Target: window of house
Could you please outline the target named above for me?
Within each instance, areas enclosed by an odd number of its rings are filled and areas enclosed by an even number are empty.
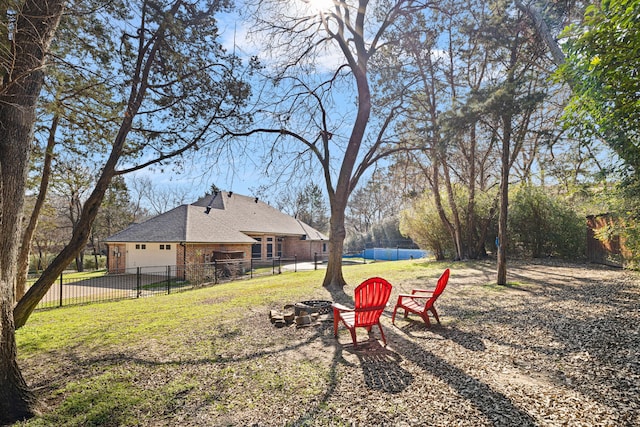
[[[272,258],[273,256],[273,245],[272,243],[268,243],[267,246],[267,255],[266,253],[267,258]]]
[[[254,238],[257,242],[252,245],[252,258],[255,259],[260,259],[262,256],[262,245],[261,238]]]
[[[282,256],[282,243],[283,239],[281,238],[277,238],[277,256],[281,258]]]
[[[141,249],[144,250],[146,249],[146,244],[141,244]]]
[[[327,244],[325,243],[323,243],[322,250],[323,252],[327,252]]]
[[[136,244],[135,247],[135,249],[140,249],[140,244]]]
[[[168,244],[166,246],[165,244],[165,249],[167,250],[171,250],[171,246],[172,245]]]
[[[160,250],[164,250],[165,249],[165,245],[164,244],[160,244]]]

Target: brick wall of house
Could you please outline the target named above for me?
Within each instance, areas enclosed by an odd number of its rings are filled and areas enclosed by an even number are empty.
[[[252,244],[192,244],[175,244],[176,254],[175,263],[178,277],[184,276],[184,265],[189,265],[213,262],[213,252],[242,252],[244,260],[251,261],[252,253]],[[324,257],[328,256],[328,241],[316,241],[302,240],[298,237],[287,237],[282,240],[282,257],[287,258],[296,257],[298,261],[313,261],[315,256]],[[126,245],[112,243],[107,245],[108,249],[108,257],[107,264],[109,273],[124,273],[126,266]],[[263,236],[261,259],[267,259],[267,253],[266,249],[267,239]],[[277,257],[277,240],[274,235],[272,250],[272,258]]]
[[[296,257],[298,261],[313,261],[316,253],[320,257],[326,257],[328,254],[328,241],[319,241],[301,240],[296,237],[288,237],[284,239],[283,246],[283,257]]]
[[[186,244],[186,264],[202,264],[208,262],[212,262],[213,253],[217,251],[224,252],[243,252],[243,258],[249,260],[251,256],[251,244]],[[185,259],[184,254],[184,247],[181,246],[178,251],[178,256],[177,264],[182,266]]]
[[[178,245],[176,265],[176,276],[189,280],[203,271],[201,267],[204,264],[212,263],[214,259],[214,252],[241,252],[243,260],[249,261],[251,254],[251,245],[247,244],[187,244],[185,245]]]

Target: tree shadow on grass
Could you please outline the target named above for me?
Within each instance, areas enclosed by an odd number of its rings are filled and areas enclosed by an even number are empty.
[[[629,405],[630,401],[637,401],[637,386],[640,375],[639,351],[637,326],[640,320],[640,301],[637,284],[622,279],[606,281],[596,278],[582,278],[577,274],[564,273],[555,275],[547,281],[539,278],[540,289],[517,310],[507,310],[499,306],[492,310],[491,317],[493,324],[508,326],[513,335],[488,334],[485,338],[498,345],[513,348],[520,354],[533,354],[537,357],[513,362],[546,374],[547,377],[562,387],[574,390],[616,412],[618,421],[626,420],[619,425],[635,425],[640,418],[640,412],[637,405]],[[545,339],[518,340],[512,338],[521,336],[528,337],[535,330],[544,331]],[[529,280],[527,274],[522,274],[522,278]],[[553,360],[553,364],[545,363]]]
[[[261,359],[280,355],[285,352],[303,350],[314,343],[319,344],[329,352],[333,349],[332,354],[327,354],[326,387],[313,401],[304,414],[300,415],[298,419],[286,425],[303,425],[321,416],[330,398],[334,396],[336,387],[338,383],[338,365],[350,364],[343,357],[342,348],[332,335],[332,329],[328,322],[318,323],[306,329],[311,332],[303,339],[280,346],[266,349],[257,349],[246,354],[223,357],[216,355],[212,357],[184,358],[165,360],[159,360],[134,353],[122,352],[106,353],[95,357],[83,358],[80,347],[78,352],[72,351],[68,353],[68,368],[65,372],[65,376],[58,379],[58,388],[64,388],[63,384],[69,381],[70,377],[79,382],[98,377],[110,371],[113,367],[121,365],[154,368],[160,368],[162,372],[176,368],[187,367],[199,369],[208,365],[230,366],[255,361],[259,364]],[[158,408],[158,413],[170,413],[173,406],[180,407],[180,402],[174,404],[173,399],[162,400],[167,409]],[[122,407],[123,412],[132,408]],[[176,396],[175,399],[180,399],[185,396]],[[204,400],[202,405],[209,405]],[[118,410],[117,405],[111,409]],[[183,392],[190,393],[190,389]],[[82,400],[82,395],[77,398]],[[49,393],[56,389],[52,388]]]
[[[471,403],[490,420],[494,426],[536,426],[535,419],[518,407],[505,395],[494,390],[488,385],[470,376],[462,370],[442,359],[431,352],[422,348],[407,338],[403,331],[398,328],[387,333],[392,339],[394,345],[405,358],[418,366],[427,373],[434,376],[450,386],[463,398]],[[450,334],[455,335],[455,330]]]
[[[397,347],[397,352],[382,348],[376,340],[374,344],[366,343],[376,351],[357,350],[344,346],[345,350],[357,355],[363,370],[367,387],[397,394],[409,387],[414,380],[414,376],[399,365],[403,357],[428,373],[448,384],[462,397],[470,402],[490,420],[494,426],[536,426],[534,418],[517,406],[505,395],[492,389],[486,384],[471,376],[432,353],[422,348],[407,338],[413,331],[426,329],[424,323],[411,321],[404,331],[400,329],[392,330],[387,329],[387,333]],[[442,338],[451,340],[472,351],[485,351],[484,343],[475,335],[453,328],[448,328],[434,325],[429,330]],[[351,304],[352,300],[341,288],[340,292],[331,292],[334,301]]]
[[[450,340],[467,349],[473,351],[482,351],[486,350],[486,347],[482,340],[476,334],[463,331],[453,326],[449,326],[445,327],[439,324],[432,324],[431,327],[427,327],[421,320],[408,319],[408,323],[401,326],[395,326],[401,331],[408,336],[414,338],[419,338],[418,334],[428,332],[437,335],[442,339]]]
[[[343,346],[345,351],[354,355],[358,358],[359,364],[363,372],[364,381],[367,388],[394,394],[401,392],[407,388],[414,380],[414,376],[409,372],[400,366],[402,358],[399,354],[380,345],[379,341],[375,339],[369,339],[368,341],[359,343],[357,349],[350,345]]]

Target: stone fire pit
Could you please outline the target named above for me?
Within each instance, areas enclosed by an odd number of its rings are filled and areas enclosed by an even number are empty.
[[[322,300],[311,300],[307,301],[304,301],[294,304],[295,312],[296,316],[299,316],[302,311],[306,312],[308,314],[318,313],[319,314],[327,314],[332,312],[332,301]]]
[[[277,327],[281,327],[295,323],[297,327],[301,327],[308,326],[319,319],[320,316],[328,317],[332,312],[332,301],[322,300],[309,300],[299,302],[292,305],[285,305],[283,311],[271,310],[269,316],[271,323]]]

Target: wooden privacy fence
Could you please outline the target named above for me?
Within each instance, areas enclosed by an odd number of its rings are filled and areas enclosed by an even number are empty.
[[[587,236],[586,253],[588,261],[595,263],[619,267],[624,267],[627,261],[630,257],[630,252],[626,249],[624,239],[617,234],[608,232],[608,230],[613,228],[617,220],[615,217],[609,214],[603,214],[601,215],[593,215],[587,216]],[[598,234],[604,234],[608,236],[606,239],[600,239],[595,236]]]

